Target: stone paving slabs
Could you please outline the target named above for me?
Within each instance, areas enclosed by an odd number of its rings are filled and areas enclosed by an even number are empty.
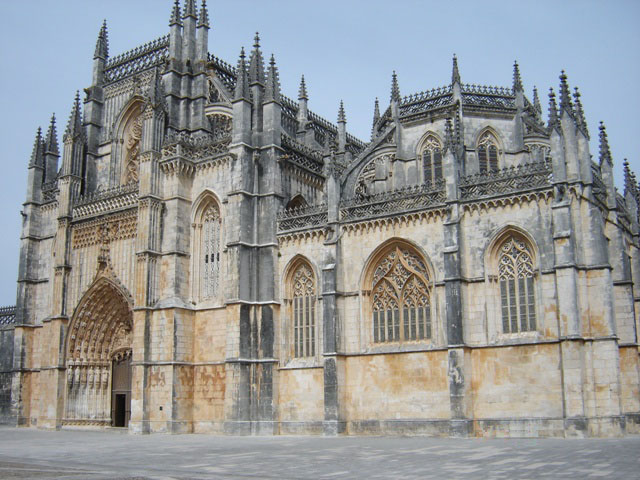
[[[640,436],[611,439],[461,439],[418,437],[314,437],[308,436],[238,437],[203,435],[151,435],[139,436],[116,430],[72,430],[53,431],[0,427],[0,479],[170,480],[179,479],[373,479],[570,479],[579,478],[640,479]]]

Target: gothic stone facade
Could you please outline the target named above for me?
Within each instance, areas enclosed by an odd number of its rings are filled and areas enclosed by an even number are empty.
[[[303,78],[297,102],[281,94],[275,60],[264,62],[257,36],[252,51],[233,67],[207,52],[209,26],[206,5],[174,5],[168,35],[122,55],[109,58],[106,25],[101,29],[95,52],[92,84],[75,100],[60,150],[53,119],[46,135],[38,132],[29,166],[16,310],[2,317],[2,418],[18,425],[58,428],[68,425],[127,426],[131,432],[210,432],[236,434],[426,434],[480,436],[607,436],[640,432],[638,321],[640,314],[640,241],[638,225],[638,182],[626,165],[624,195],[615,190],[606,132],[601,124],[599,160],[591,161],[588,131],[577,90],[571,95],[565,74],[560,76],[559,105],[551,91],[548,120],[544,120],[536,91],[531,101],[524,94],[517,64],[510,88],[486,87],[462,83],[455,57],[450,85],[403,97],[394,73],[389,106],[382,114],[376,100],[372,136],[366,143],[348,134],[342,105],[335,125],[311,112]]]

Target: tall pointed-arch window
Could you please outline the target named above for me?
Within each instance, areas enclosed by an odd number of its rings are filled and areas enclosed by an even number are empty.
[[[433,135],[429,135],[424,142],[421,155],[422,157],[423,166],[424,184],[431,185],[442,178],[443,174],[442,163],[442,148],[440,143]]]
[[[484,173],[497,170],[498,168],[498,144],[496,138],[489,132],[485,132],[480,138],[477,146],[477,150],[479,165],[479,172]]]
[[[536,329],[534,276],[534,268],[531,249],[525,241],[515,236],[510,236],[500,246],[498,252],[498,275],[500,290],[501,305],[503,328],[503,333],[513,333],[525,331],[531,331]]]
[[[221,237],[221,219],[219,210],[216,204],[212,202],[207,207],[202,216],[202,227],[200,253],[200,265],[202,275],[200,296],[202,300],[214,298],[218,295],[219,286]]]
[[[415,253],[403,247],[397,246],[387,252],[377,264],[372,278],[371,304],[373,335],[373,343],[398,342],[429,339],[432,333],[431,298],[427,270],[424,263]]]
[[[295,268],[291,277],[291,311],[290,316],[291,320],[291,333],[293,348],[293,356],[297,358],[314,356],[316,352],[316,287],[315,276],[312,269],[308,263],[304,262],[300,262]]]

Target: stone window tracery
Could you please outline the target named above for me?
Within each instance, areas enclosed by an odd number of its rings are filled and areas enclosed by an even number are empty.
[[[296,268],[291,278],[291,307],[293,356],[296,358],[309,357],[315,356],[316,350],[315,340],[316,336],[316,295],[315,278],[312,268],[305,262],[301,262]]]
[[[479,172],[482,173],[498,170],[498,142],[491,132],[485,132],[480,139],[477,146],[477,150],[479,165]]]
[[[201,266],[202,270],[201,299],[208,299],[216,297],[218,289],[220,266],[220,244],[221,222],[219,211],[215,204],[210,204],[203,216],[202,231]]]
[[[536,330],[534,275],[534,268],[531,250],[526,242],[514,236],[510,236],[500,247],[498,253],[498,277],[500,289],[501,308],[504,333],[513,333]]]
[[[423,146],[421,155],[423,164],[423,173],[424,183],[428,185],[432,184],[441,179],[443,175],[442,164],[442,147],[440,143],[433,135],[429,135],[425,141]]]
[[[430,339],[432,332],[431,303],[431,294],[426,266],[422,260],[415,254],[407,249],[397,246],[385,255],[375,268],[371,285],[371,303],[373,338],[374,343],[398,342]]]

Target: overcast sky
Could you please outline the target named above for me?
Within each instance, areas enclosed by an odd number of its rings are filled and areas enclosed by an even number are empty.
[[[397,71],[402,96],[451,83],[451,55],[457,54],[463,83],[511,86],[513,61],[518,60],[526,93],[530,97],[534,84],[539,89],[546,116],[548,87],[557,89],[559,72],[565,68],[571,88],[579,86],[592,139],[591,152],[597,158],[598,121],[605,121],[614,158],[617,186],[622,189],[622,160],[626,157],[640,175],[640,134],[637,117],[640,109],[640,2],[636,0],[493,1],[363,0],[240,0],[226,1],[209,0],[211,27],[208,50],[235,66],[241,45],[251,49],[255,32],[259,30],[264,56],[275,53],[284,94],[296,99],[301,73],[306,77],[310,109],[335,123],[340,99],[344,99],[349,131],[364,140],[369,139],[375,96],[379,97],[383,111],[388,104],[392,69]],[[46,130],[52,112],[58,117],[58,133],[64,131],[75,92],[89,86],[96,38],[104,17],[108,22],[110,54],[114,56],[167,33],[172,0],[0,0],[0,44],[2,72],[0,76],[2,138],[0,149],[4,172],[0,179],[1,220],[3,227],[0,246],[3,267],[0,273],[0,305],[15,304],[21,218],[20,210],[25,197],[27,167],[37,126]]]

